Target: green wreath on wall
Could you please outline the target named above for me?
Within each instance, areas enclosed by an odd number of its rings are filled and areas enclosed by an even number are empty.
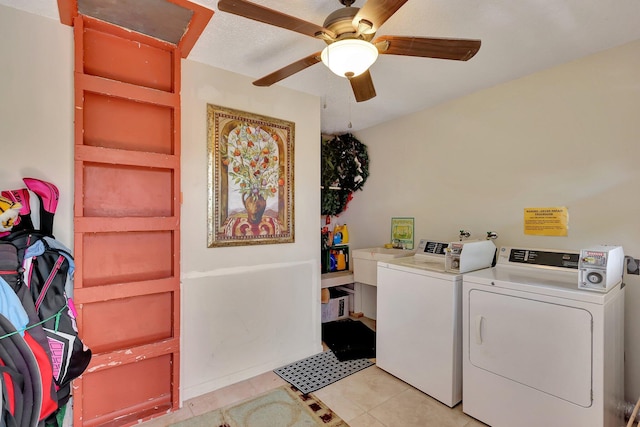
[[[367,147],[355,138],[351,133],[334,136],[330,139],[322,140],[321,191],[321,214],[334,216],[344,211],[354,191],[361,190],[369,175],[368,167],[369,163]]]

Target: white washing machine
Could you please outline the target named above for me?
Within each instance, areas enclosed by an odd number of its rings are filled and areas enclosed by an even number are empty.
[[[450,244],[422,239],[415,256],[377,262],[377,274],[376,364],[381,368],[450,407],[454,406],[462,400],[462,342],[461,305],[462,273],[445,272],[445,250]],[[478,245],[486,248],[481,268],[489,267],[495,258],[495,244],[485,241]]]
[[[578,270],[579,252],[502,247],[499,251],[495,267],[466,274],[463,278],[463,412],[494,427],[538,427],[542,426],[583,427],[616,427],[624,425],[620,405],[624,400],[624,303],[625,291],[622,280],[605,293],[578,288]]]

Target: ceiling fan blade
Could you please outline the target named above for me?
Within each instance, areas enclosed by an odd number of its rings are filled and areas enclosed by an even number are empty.
[[[355,77],[349,79],[355,98],[357,102],[361,102],[366,101],[375,97],[376,93],[371,76],[369,70],[368,70],[363,73]]]
[[[408,0],[367,0],[357,13],[353,20],[353,24],[354,28],[358,28],[359,22],[363,19],[369,21],[373,26],[372,31],[374,32],[378,30],[399,8],[405,4]]]
[[[311,66],[321,61],[320,56],[321,52],[317,52],[290,64],[276,71],[253,82],[254,85],[259,86],[269,86]]]
[[[381,36],[373,41],[378,47],[380,54],[387,54],[411,56],[466,61],[473,57],[478,51],[481,44],[481,40],[463,39],[456,39],[413,37],[391,36]]]
[[[331,38],[337,37],[333,32],[323,27],[301,19],[243,0],[220,0],[218,3],[219,10],[268,24],[300,33],[308,36],[315,37],[320,33],[325,33]]]

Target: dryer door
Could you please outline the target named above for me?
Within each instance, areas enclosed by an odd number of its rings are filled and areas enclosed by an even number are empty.
[[[474,366],[584,407],[591,407],[592,371],[592,314],[585,309],[473,289],[469,293],[469,333],[469,359]]]

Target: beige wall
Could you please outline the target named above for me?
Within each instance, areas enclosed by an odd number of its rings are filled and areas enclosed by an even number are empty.
[[[51,182],[59,188],[60,198],[54,222],[54,236],[70,248],[73,244],[73,150],[73,58],[72,29],[55,21],[0,6],[0,141],[2,164],[0,171],[0,190],[7,190],[25,188],[22,177],[32,177]],[[34,225],[38,226],[38,200],[33,196],[31,203]]]
[[[228,385],[322,351],[320,331],[319,235],[320,129],[320,101],[316,97],[278,87],[257,88],[251,84],[251,79],[188,60],[182,62],[182,188],[184,194],[181,225],[183,310],[182,377],[183,395],[185,399]],[[214,248],[207,248],[207,133],[206,110],[207,103],[241,110],[295,122],[295,244],[288,244]]]
[[[499,237],[495,244],[545,248],[578,249],[597,244],[622,244],[627,254],[640,259],[640,119],[640,45],[639,41],[483,91],[425,111],[357,133],[358,139],[368,146],[371,164],[369,180],[338,220],[348,224],[351,246],[355,248],[378,246],[389,241],[391,216],[415,216],[416,236],[456,241],[459,229],[471,230],[473,237],[484,238],[487,231],[496,231]],[[640,276],[628,276],[626,281],[626,398],[635,402],[640,394],[640,291]],[[569,212],[569,237],[546,237],[523,235],[523,208],[565,206]]]

